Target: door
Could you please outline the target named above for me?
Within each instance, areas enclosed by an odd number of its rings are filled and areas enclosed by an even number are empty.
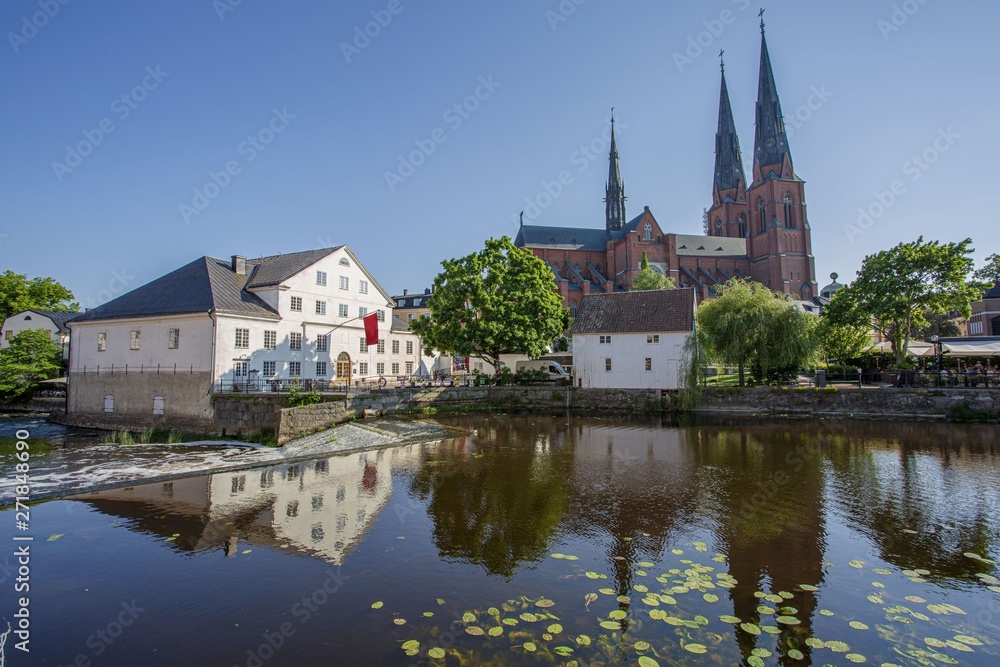
[[[345,352],[341,352],[336,361],[336,381],[341,382],[350,383],[351,379],[351,360],[349,355]]]
[[[233,379],[234,385],[245,385],[248,378],[248,373],[249,361],[235,361],[234,364]]]

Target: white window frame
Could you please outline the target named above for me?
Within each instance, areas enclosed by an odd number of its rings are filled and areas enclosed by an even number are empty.
[[[277,368],[276,361],[263,361],[263,370],[262,375],[266,377],[274,377],[277,373]]]
[[[319,335],[316,340],[316,350],[319,352],[325,352],[329,351],[330,335]]]
[[[349,290],[349,277],[345,276],[339,276],[339,289],[344,290]]]
[[[320,315],[326,315],[327,308],[327,302],[324,300],[317,300],[315,307],[315,314]]]
[[[369,286],[368,281],[364,280],[359,280],[359,294],[368,294]]]
[[[97,352],[105,352],[107,348],[107,332],[98,332],[97,347]],[[13,332],[9,331],[6,333],[10,334]],[[8,340],[13,337],[9,336]]]
[[[264,330],[264,341],[263,348],[266,350],[272,350],[276,349],[277,331],[271,330]]]
[[[168,335],[167,348],[170,349],[175,350],[179,349],[179,344],[180,328],[169,328],[168,331]]]
[[[292,377],[301,377],[301,362],[297,361],[289,361],[289,375]]]
[[[290,299],[290,310],[294,312],[302,312],[302,297],[292,296]]]
[[[349,316],[349,308],[348,304],[344,303],[340,303],[338,306],[338,316],[341,317],[345,317],[345,318]]]
[[[385,340],[383,339],[378,339],[377,346],[377,351],[376,349],[377,354],[385,354]]]
[[[327,272],[323,271],[316,271],[316,284],[319,286],[327,286]]]
[[[391,346],[392,354],[396,355],[400,354],[400,341],[397,339],[393,339],[391,342]]]
[[[293,332],[289,334],[289,342],[290,350],[301,351],[303,341],[302,334],[297,332]]]
[[[605,372],[609,372],[608,373],[612,372],[612,358],[610,357],[606,357],[605,360]]]
[[[316,377],[326,377],[327,373],[327,361],[316,361]]]
[[[136,351],[140,350],[141,338],[141,330],[130,330],[130,351]]]
[[[657,334],[650,334],[652,335],[647,335],[647,344],[659,344],[660,340],[659,339],[659,335]]]
[[[235,335],[234,348],[239,349],[249,349],[249,336],[250,330],[247,328],[235,328]]]

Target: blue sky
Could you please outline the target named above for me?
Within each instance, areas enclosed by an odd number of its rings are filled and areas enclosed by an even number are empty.
[[[535,224],[602,227],[606,151],[592,160],[580,147],[601,147],[610,107],[615,106],[630,218],[647,204],[665,229],[700,234],[702,210],[710,205],[719,80],[718,50],[726,49],[727,75],[745,160],[751,156],[759,51],[758,4],[737,0],[691,3],[585,0],[494,2],[239,0],[7,0],[0,5],[2,113],[0,269],[54,277],[71,288],[84,305],[95,305],[205,254],[257,256],[348,243],[390,292],[429,287],[442,259],[471,253],[488,237],[517,234],[516,213],[527,207]],[[945,241],[974,238],[978,261],[997,250],[996,223],[989,215],[1000,137],[997,131],[1000,5],[982,0],[847,0],[835,3],[768,0],[767,34],[797,172],[805,181],[819,283],[832,271],[851,278],[866,254],[924,235]],[[573,181],[552,199],[540,195],[566,169]],[[859,208],[874,214],[859,225]]]

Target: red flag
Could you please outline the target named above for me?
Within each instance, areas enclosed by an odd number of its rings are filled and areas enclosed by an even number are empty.
[[[377,345],[379,339],[378,326],[378,317],[377,313],[373,313],[366,316],[363,319],[365,329],[366,343],[367,346]]]

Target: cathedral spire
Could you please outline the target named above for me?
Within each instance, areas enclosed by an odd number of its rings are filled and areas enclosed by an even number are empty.
[[[608,232],[615,231],[622,228],[626,222],[625,205],[626,199],[624,186],[620,170],[619,154],[617,149],[614,125],[614,108],[612,108],[611,125],[611,144],[609,156],[609,175],[606,187],[606,228]]]
[[[718,128],[716,136],[715,193],[716,204],[722,203],[728,191],[737,191],[729,195],[735,201],[738,192],[746,187],[746,183],[740,146],[733,115],[725,74],[724,61],[721,66],[722,72]]]
[[[773,172],[779,177],[792,178],[792,173],[783,174],[783,165],[787,157],[789,170],[791,166],[791,158],[786,131],[776,86],[762,21],[761,26],[762,40],[759,79],[758,99],[756,108],[755,161],[754,169],[755,175],[763,181]]]

